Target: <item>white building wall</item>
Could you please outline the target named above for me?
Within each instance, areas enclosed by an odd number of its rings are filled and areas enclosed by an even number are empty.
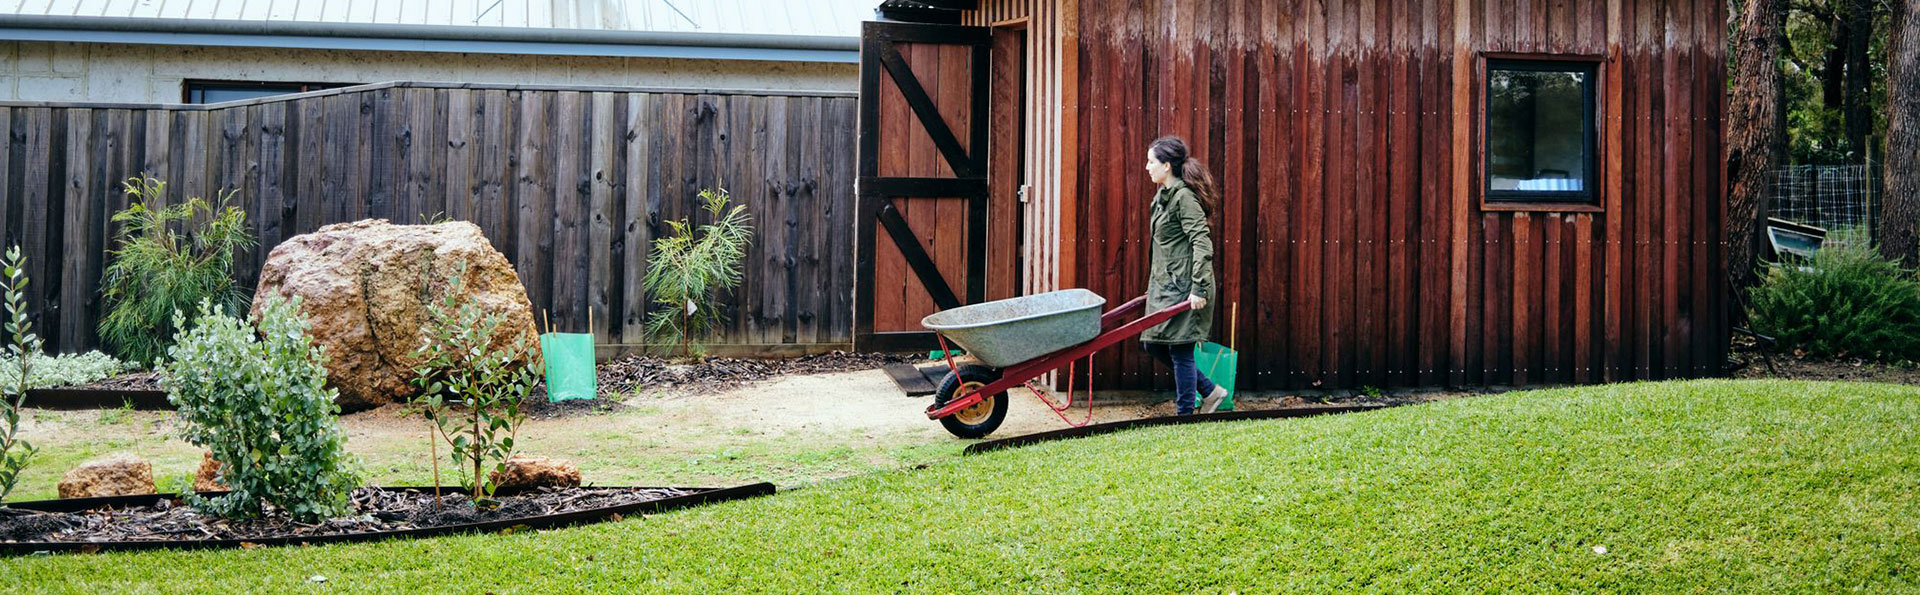
[[[319,83],[372,83],[393,81],[790,90],[855,92],[858,88],[857,64],[715,60],[356,51],[29,42],[0,42],[0,100],[180,103],[184,79]]]

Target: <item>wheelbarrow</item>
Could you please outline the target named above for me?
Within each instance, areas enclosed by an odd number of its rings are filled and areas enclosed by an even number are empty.
[[[1131,318],[1145,308],[1145,296],[1138,297],[1116,308],[1100,313],[1107,299],[1085,289],[1071,289],[988,302],[942,311],[923,318],[922,325],[938,334],[949,370],[941,381],[925,414],[939,421],[950,433],[963,438],[979,438],[994,432],[1004,420],[1009,404],[1006,392],[1063,367],[1069,367],[1068,401],[1060,406],[1034,389],[1033,394],[1059,414],[1073,406],[1072,363],[1136,335],[1190,308],[1190,304],[1184,301],[1140,318]],[[980,363],[957,363],[947,345],[951,340]],[[1087,389],[1091,393],[1091,366],[1089,362]],[[1087,414],[1090,420],[1093,407],[1089,396]]]

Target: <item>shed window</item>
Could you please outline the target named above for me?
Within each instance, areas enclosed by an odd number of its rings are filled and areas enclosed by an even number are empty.
[[[353,83],[311,83],[289,82],[235,81],[185,81],[184,102],[191,104],[203,104],[252,99],[284,94],[305,92],[338,87],[351,86]]]
[[[1486,120],[1486,196],[1489,201],[1516,202],[1586,203],[1593,202],[1594,138],[1595,123],[1594,92],[1596,69],[1594,63],[1523,60],[1489,60]]]

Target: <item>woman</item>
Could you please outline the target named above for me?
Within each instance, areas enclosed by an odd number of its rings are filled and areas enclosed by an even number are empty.
[[[1152,241],[1146,309],[1150,313],[1187,301],[1193,307],[1144,332],[1140,337],[1148,354],[1173,370],[1176,390],[1175,402],[1177,415],[1194,414],[1196,397],[1205,394],[1199,405],[1203,413],[1214,413],[1227,392],[1198,371],[1193,358],[1196,345],[1210,336],[1214,282],[1209,220],[1217,200],[1217,189],[1201,162],[1191,157],[1189,149],[1181,138],[1170,136],[1153,141],[1148,150],[1146,170],[1158,189],[1151,204],[1150,233]]]

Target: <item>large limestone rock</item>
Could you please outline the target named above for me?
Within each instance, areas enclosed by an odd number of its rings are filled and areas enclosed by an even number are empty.
[[[539,347],[531,306],[516,272],[505,257],[491,246],[478,227],[466,221],[429,225],[394,225],[383,219],[328,225],[313,233],[296,236],[273,248],[264,264],[253,304],[257,316],[267,295],[301,296],[303,313],[317,343],[325,348],[330,385],[339,390],[338,404],[350,411],[403,401],[415,395],[412,350],[421,343],[428,318],[425,306],[441,297],[456,263],[467,263],[466,290],[485,310],[506,316],[492,347],[507,350],[519,336],[535,354]]]
[[[60,498],[83,498],[149,494],[156,493],[151,464],[135,457],[122,455],[100,460],[86,462],[65,474],[58,486]]]
[[[220,481],[220,475],[223,465],[213,459],[210,452],[203,452],[203,459],[197,470],[194,480],[194,491],[199,492],[227,491],[231,489]]]
[[[504,472],[494,472],[489,476],[497,488],[561,487],[579,487],[583,478],[577,467],[568,460],[526,455],[515,455],[506,461]]]

